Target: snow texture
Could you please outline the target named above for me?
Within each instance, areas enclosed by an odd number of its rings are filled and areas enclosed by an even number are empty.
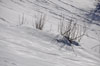
[[[100,66],[100,21],[98,20],[93,20],[93,16],[94,16],[93,12],[95,11],[97,3],[97,0],[0,0],[0,66]],[[66,45],[62,42],[55,40],[61,38],[60,34],[59,36],[58,25],[59,25],[62,18],[64,18],[65,22],[68,23],[72,20],[75,24],[76,23],[82,27],[84,27],[84,24],[87,29],[86,33],[83,37],[79,43],[80,46],[73,45],[71,46]],[[46,16],[45,25],[42,31],[35,28],[35,23],[41,15],[42,14]],[[96,18],[100,18],[99,16]],[[99,13],[100,12],[96,13],[99,14]]]

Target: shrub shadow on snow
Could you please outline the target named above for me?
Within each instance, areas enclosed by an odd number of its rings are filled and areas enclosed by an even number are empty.
[[[75,45],[76,46],[80,46],[78,42],[74,41],[73,40],[71,44],[67,39],[57,39],[55,40],[59,43],[63,43],[65,45],[70,46]]]

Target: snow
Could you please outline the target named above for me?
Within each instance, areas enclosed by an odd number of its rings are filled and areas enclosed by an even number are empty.
[[[95,0],[0,0],[0,66],[99,66],[100,64],[100,26],[95,24],[89,23],[88,23],[90,19],[86,17],[86,13],[87,14],[96,8],[97,1]],[[76,22],[83,27],[84,25],[85,24],[87,28],[87,32],[86,33],[83,37],[79,43],[82,46],[77,46],[73,45],[72,47],[70,46],[64,45],[63,43],[57,42],[57,40],[55,39],[61,38],[58,31],[58,26],[63,15],[65,22],[70,22],[70,20],[74,20],[72,21]],[[47,15],[46,16],[46,20],[45,25],[42,31],[35,28],[35,23],[37,18],[41,16],[41,14]],[[99,23],[99,22],[100,21],[96,22]]]
[[[89,51],[86,50],[82,48],[76,47],[74,47],[75,53],[72,51],[71,47],[68,47],[61,49],[60,48],[56,42],[57,41],[51,41],[56,37],[52,35],[46,33],[32,28],[26,27],[11,27],[4,25],[0,24],[0,37],[1,35],[0,40],[0,65],[3,66],[67,66],[65,65],[74,66],[85,66],[83,65],[88,66],[99,66],[100,59],[99,55],[94,54]],[[75,54],[76,52],[77,56]],[[54,43],[56,44],[53,44]]]

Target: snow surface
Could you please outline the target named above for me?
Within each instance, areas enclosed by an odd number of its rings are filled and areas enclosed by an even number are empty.
[[[92,11],[95,10],[97,2],[96,0],[0,0],[0,66],[100,66],[100,22],[99,24],[100,21],[93,21],[92,20],[93,24],[88,22],[91,22],[91,19],[86,16],[88,14]],[[70,22],[70,20],[74,20],[72,21],[76,22],[83,27],[84,25],[85,24],[87,28],[87,31],[86,34],[85,34],[79,44],[82,46],[74,46],[73,44],[73,48],[70,46],[66,46],[68,45],[62,46],[65,44],[57,42],[55,39],[60,38],[62,37],[57,35],[59,35],[58,28],[58,26],[62,17],[62,14],[66,22]],[[46,22],[44,27],[42,31],[36,29],[35,26],[35,22],[41,14],[45,14],[46,16]],[[74,52],[73,50],[74,48]]]
[[[67,47],[63,48],[62,48],[56,43],[57,42],[52,40],[55,39],[55,35],[53,36],[52,34],[48,34],[44,32],[34,29],[27,27],[10,27],[6,25],[0,24],[0,66],[67,66],[65,65],[72,66],[98,66],[100,65],[99,61],[100,63],[100,56],[93,53],[89,51],[84,49],[85,48],[75,47],[74,48],[75,53],[74,51],[73,53],[72,47],[65,46]]]

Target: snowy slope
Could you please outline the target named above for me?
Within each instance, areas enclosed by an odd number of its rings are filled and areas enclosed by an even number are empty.
[[[97,55],[88,51],[83,48],[78,47],[74,47],[75,53],[73,51],[71,47],[67,47],[67,45],[65,48],[61,49],[56,42],[57,41],[51,41],[55,38],[55,34],[54,36],[51,36],[51,34],[48,34],[44,32],[34,29],[26,27],[10,27],[6,25],[0,24],[0,66],[67,66],[65,65],[70,66],[99,66],[100,64],[100,59],[99,55]],[[77,56],[75,55],[76,53],[77,55]]]
[[[73,22],[77,22],[79,25],[84,26],[84,23],[87,27],[87,32],[86,37],[85,35],[81,42],[82,45],[87,46],[86,48],[90,48],[89,49],[98,53],[100,53],[100,48],[99,50],[100,46],[100,24],[98,20],[97,22],[95,21],[91,21],[91,18],[87,18],[86,14],[88,14],[96,8],[96,6],[95,6],[97,2],[98,1],[93,0],[89,1],[91,0],[81,0],[83,1],[79,0],[75,1],[76,0],[0,0],[0,22],[3,23],[8,24],[12,26],[26,26],[36,28],[34,27],[36,19],[37,18],[42,14],[45,14],[46,16],[46,21],[45,21],[46,23],[43,30],[47,32],[56,33],[58,34],[58,27],[60,20],[64,17],[66,22],[70,22],[70,20],[73,20]],[[22,23],[23,20],[23,25]],[[93,22],[93,24],[91,23]],[[88,42],[88,46],[87,44]],[[94,47],[95,46],[97,47]]]
[[[99,66],[100,64],[100,21],[94,21],[90,19],[92,18],[88,18],[87,14],[90,14],[96,8],[97,0],[0,0],[0,66]],[[87,28],[87,31],[85,35],[80,42],[81,47],[77,46],[74,46],[74,53],[72,47],[68,46],[64,46],[62,49],[61,46],[64,43],[57,43],[57,41],[55,40],[59,34],[58,30],[58,26],[62,18],[64,18],[65,22],[70,22],[70,20],[73,20],[73,22],[77,22],[79,25],[83,27],[84,25],[85,24]],[[42,14],[46,15],[46,22],[44,27],[42,31],[37,30],[35,27],[36,18],[37,20],[41,15]]]

